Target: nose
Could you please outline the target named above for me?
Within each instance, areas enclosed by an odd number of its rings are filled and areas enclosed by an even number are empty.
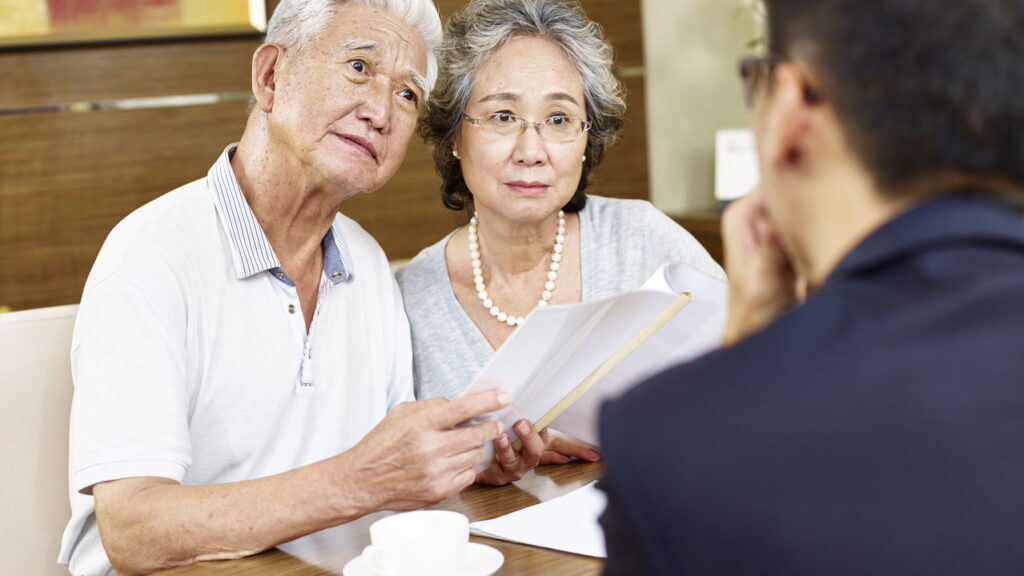
[[[539,132],[539,125],[535,123],[529,123],[525,128],[516,138],[516,144],[513,153],[513,159],[517,164],[521,164],[529,166],[545,164],[547,157],[547,153],[542,139]]]
[[[357,117],[371,125],[375,130],[386,133],[389,127],[393,104],[392,100],[390,83],[383,78],[378,77],[364,84],[361,101],[356,111]]]

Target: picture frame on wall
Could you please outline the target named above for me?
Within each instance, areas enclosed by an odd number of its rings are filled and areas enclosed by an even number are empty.
[[[265,33],[267,21],[266,0],[0,0],[0,49],[87,43],[98,43],[213,36],[256,35]]]

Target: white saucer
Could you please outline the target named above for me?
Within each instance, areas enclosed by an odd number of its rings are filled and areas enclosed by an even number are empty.
[[[451,576],[489,576],[493,574],[502,566],[504,559],[503,554],[498,550],[490,546],[473,542],[468,542],[466,550],[466,558],[460,570]],[[347,563],[343,569],[342,576],[376,576],[366,564],[360,555]]]

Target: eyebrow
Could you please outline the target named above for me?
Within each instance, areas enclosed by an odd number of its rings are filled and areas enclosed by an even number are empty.
[[[498,93],[491,94],[480,99],[479,102],[481,103],[493,101],[515,101],[520,98],[516,94],[505,92]],[[551,101],[557,101],[562,100],[571,102],[579,106],[579,102],[572,96],[563,92],[555,92],[545,96],[545,99]]]
[[[347,50],[362,51],[376,51],[379,47],[378,43],[373,41],[360,39],[352,39],[343,44],[342,48]]]
[[[349,51],[372,52],[377,52],[379,48],[379,44],[373,41],[360,39],[353,39],[343,44],[342,48]],[[428,94],[426,76],[414,70],[408,73],[409,80],[424,98]]]
[[[428,95],[427,82],[426,77],[418,72],[414,71],[409,74],[410,80],[425,100]]]

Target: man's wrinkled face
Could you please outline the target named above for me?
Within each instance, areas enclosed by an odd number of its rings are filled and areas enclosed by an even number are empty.
[[[346,196],[376,190],[391,178],[404,158],[425,95],[426,51],[419,32],[387,10],[353,3],[341,5],[326,28],[302,48],[287,50],[275,73],[276,89],[270,119],[270,137],[283,143],[292,153],[292,160],[316,180],[344,188]]]

